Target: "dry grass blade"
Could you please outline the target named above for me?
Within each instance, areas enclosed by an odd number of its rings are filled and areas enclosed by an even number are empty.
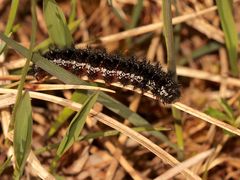
[[[216,119],[211,117],[206,114],[192,108],[179,102],[177,102],[171,105],[185,112],[201,119],[217,126],[230,132],[239,136],[240,136],[240,129],[239,129],[228,124]]]
[[[178,66],[177,69],[177,71],[178,75],[186,77],[196,78],[210,81],[214,82],[221,83],[221,82],[223,78],[222,76],[213,74],[211,73],[199,70],[187,68],[186,67],[182,67]],[[235,86],[239,87],[240,85],[240,80],[236,78],[227,77],[223,77],[226,78],[226,84]]]
[[[20,80],[21,79],[21,75],[4,75],[0,77],[0,81],[5,80],[13,80],[11,81]],[[26,79],[28,80],[32,80],[35,79],[31,76],[26,76]]]
[[[186,160],[173,168],[172,168],[164,173],[158,177],[153,180],[166,180],[172,178],[179,173],[185,168],[188,168],[200,162],[211,155],[213,153],[214,149],[210,149],[210,150],[200,153],[197,155],[191,158]]]
[[[1,95],[0,98],[0,108],[3,108],[8,106],[15,102],[16,98],[16,95],[12,94],[3,94],[5,95]]]
[[[41,164],[41,163],[37,158],[33,152],[34,151],[31,151],[27,160],[30,165],[32,166],[32,170],[34,170],[36,174],[38,174],[39,177],[43,179],[53,180],[56,178],[48,172]]]
[[[61,84],[35,84],[37,85],[33,84],[26,84],[25,87],[30,89],[32,88],[36,91],[40,91],[57,90],[64,90],[75,89],[88,90],[101,91],[114,93],[116,92],[110,89],[99,87],[83,85],[77,85]]]
[[[134,28],[135,29],[128,30],[118,33],[104,37],[100,38],[100,41],[103,43],[107,43],[117,41],[131,37],[154,31],[158,29],[163,27],[163,22],[159,22],[161,23],[156,23],[140,27]],[[217,9],[215,5],[214,7],[209,8],[195,13],[185,15],[178,17],[173,18],[172,21],[173,25],[181,23],[194,18],[201,15],[214,11]],[[79,45],[81,48],[81,44],[80,44],[76,46],[78,47]]]

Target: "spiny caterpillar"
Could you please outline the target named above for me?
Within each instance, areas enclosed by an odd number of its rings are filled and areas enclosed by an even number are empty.
[[[98,79],[102,79],[107,84],[118,82],[125,86],[126,85],[131,85],[135,88],[139,88],[143,92],[149,92],[153,94],[158,99],[162,102],[166,104],[172,103],[172,102],[180,97],[180,93],[179,86],[173,79],[171,73],[163,71],[160,65],[152,65],[148,62],[144,60],[142,61],[137,61],[136,57],[124,57],[118,54],[111,54],[107,53],[104,49],[94,49],[89,47],[84,49],[76,49],[72,48],[60,50],[60,49],[51,50],[42,55],[50,61],[63,68],[80,77],[87,76],[89,80],[93,81]],[[33,73],[37,80],[41,80],[49,74],[40,68],[35,65],[33,67]]]

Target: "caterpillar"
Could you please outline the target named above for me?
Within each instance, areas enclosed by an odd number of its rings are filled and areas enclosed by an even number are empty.
[[[135,56],[127,57],[117,54],[111,54],[107,53],[105,49],[96,49],[87,47],[87,48],[80,49],[70,48],[61,50],[59,49],[51,50],[41,55],[55,64],[65,69],[78,76],[78,77],[87,76],[89,80],[93,81],[98,79],[102,79],[107,84],[118,82],[125,86],[126,85],[131,85],[135,88],[139,88],[143,92],[149,92],[158,99],[165,104],[169,104],[173,102],[180,97],[179,84],[174,81],[171,72],[167,72],[163,71],[160,65],[153,65],[145,60],[141,61],[137,60]],[[37,66],[33,64],[33,74],[37,80],[41,80],[49,74]]]

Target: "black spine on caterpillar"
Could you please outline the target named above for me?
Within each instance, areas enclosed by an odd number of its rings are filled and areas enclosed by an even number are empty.
[[[138,88],[142,90],[142,92],[147,92],[149,91],[161,101],[168,104],[171,103],[180,97],[179,84],[174,81],[171,73],[162,70],[161,66],[157,65],[152,65],[146,61],[139,61],[134,57],[124,57],[118,54],[111,54],[107,53],[104,49],[92,49],[94,48],[77,49],[71,48],[73,49],[55,50],[51,50],[42,55],[43,57],[78,76],[87,76],[91,80],[102,79],[108,84],[119,82],[124,85],[131,85],[135,88]],[[44,71],[35,65],[33,67],[34,75],[36,79],[40,80],[49,74]]]

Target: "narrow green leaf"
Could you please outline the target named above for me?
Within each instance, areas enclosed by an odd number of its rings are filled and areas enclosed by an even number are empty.
[[[71,0],[71,13],[69,17],[69,23],[75,22],[74,21],[75,17],[76,19],[77,11],[77,1],[75,0]]]
[[[44,19],[45,19],[48,30],[49,35],[53,43],[59,47],[59,48],[70,47],[72,46],[73,42],[73,41],[70,30],[68,28],[64,14],[55,1],[56,0],[44,0],[43,3],[43,7]]]
[[[232,10],[232,5],[233,1],[231,0],[216,0],[216,2],[218,10],[220,17],[222,27],[224,32],[227,49],[230,62],[231,71],[232,75],[237,76],[238,74],[237,57],[238,39],[238,35],[234,21]]]
[[[176,71],[176,58],[174,44],[173,28],[172,23],[172,16],[171,5],[171,1],[167,0],[162,0],[162,4],[163,12],[162,10],[163,22],[164,26],[163,26],[165,42],[166,42],[167,52],[167,67],[169,72],[173,73],[173,77],[176,81],[177,80]],[[175,120],[174,122],[175,124],[175,133],[176,131],[178,150],[177,149],[178,159],[183,160],[184,158],[184,153],[183,155],[184,150],[184,146],[183,133],[182,124],[181,119],[182,119],[180,110],[179,110],[174,107],[172,107],[172,113]]]
[[[164,36],[166,44],[167,50],[167,61],[168,71],[171,71],[174,75],[175,77],[176,73],[176,62],[175,53],[174,44],[173,33],[172,20],[171,5],[171,1],[167,0],[164,0],[162,1],[163,5],[163,12],[162,10],[163,16],[163,24]]]
[[[220,111],[216,109],[210,107],[204,112],[207,114],[217,119],[224,121],[228,121],[229,117],[227,115]]]
[[[209,54],[218,50],[219,50],[219,49],[222,45],[214,41],[210,41],[209,43],[191,52],[191,54],[189,54],[189,57],[185,57],[181,58],[178,62],[178,65],[182,65],[182,66],[189,62],[187,58],[196,59],[204,55]]]
[[[207,114],[215,118],[226,122],[234,126],[235,124],[229,116],[222,112],[216,109],[210,107],[204,112]],[[234,134],[226,130],[223,130],[224,134],[231,136],[234,136]]]
[[[128,29],[134,28],[137,24],[137,23],[139,20],[141,13],[141,12],[143,8],[143,0],[138,0],[135,6],[134,7],[132,14],[132,18],[131,22],[128,27]]]
[[[16,167],[15,168],[15,174],[14,172],[15,177],[20,177],[23,172],[25,164],[31,148],[32,132],[32,110],[30,96],[28,92],[25,92],[22,97],[20,101],[20,102],[16,108],[16,116],[14,126],[14,137],[13,141],[14,153],[16,159],[15,163]]]
[[[110,7],[111,7],[114,14],[121,22],[124,26],[126,30],[126,28],[130,25],[128,23],[122,16],[118,11],[118,9],[116,9],[113,5],[111,0],[108,0],[108,3]]]
[[[9,16],[9,20],[8,18],[7,25],[5,30],[5,34],[9,34],[11,32],[15,19],[17,11],[18,6],[19,4],[19,0],[12,0],[10,11]]]
[[[9,156],[7,160],[1,165],[0,166],[0,176],[2,173],[11,163],[12,156]]]
[[[57,153],[58,158],[62,156],[72,145],[74,142],[78,140],[79,134],[80,134],[85,123],[85,121],[92,107],[96,101],[99,93],[96,93],[91,96],[86,100],[81,109],[75,116],[68,128],[67,134],[64,137],[60,144],[58,148]]]
[[[228,104],[226,100],[222,99],[219,101],[219,102],[222,107],[227,115],[229,120],[231,124],[234,124],[235,118],[234,117],[234,113],[232,109]]]
[[[5,42],[1,42],[0,45],[0,53],[1,55],[4,51],[6,47],[6,43]],[[12,33],[10,33],[9,32],[8,37],[11,37]]]
[[[238,116],[235,121],[234,126],[238,128],[240,127],[240,116]]]
[[[115,136],[120,134],[120,132],[116,130],[109,130],[105,131],[101,131],[90,133],[84,136],[81,135],[78,137],[78,141],[86,141],[92,139],[97,139],[102,137],[106,137]],[[169,128],[161,127],[143,126],[141,127],[136,127],[130,128],[138,132],[143,132],[160,131],[170,131],[171,129]],[[50,144],[44,147],[38,149],[34,151],[34,154],[37,155],[45,152],[50,150],[58,148],[58,147],[60,143],[55,143],[57,144]]]
[[[9,129],[12,130],[14,122],[15,122],[16,114],[16,108],[18,105],[20,101],[22,95],[22,91],[24,86],[24,84],[29,67],[32,56],[32,50],[35,43],[35,40],[37,28],[36,6],[36,2],[35,0],[31,0],[31,4],[32,22],[32,30],[31,35],[30,50],[28,52],[28,58],[21,72],[21,78],[19,83],[17,96],[15,105],[14,105],[11,122],[10,123]]]
[[[106,137],[119,135],[120,133],[119,131],[113,130],[110,130],[106,131],[101,131],[93,133],[90,133],[85,136],[79,136],[78,140],[80,141],[92,139],[96,139],[102,137]],[[143,126],[141,127],[136,127],[130,128],[137,132],[141,132],[158,131],[169,131],[172,129],[169,129],[162,127]]]
[[[9,16],[7,23],[6,28],[4,33],[8,36],[10,37],[12,35],[13,27],[17,11],[19,3],[19,0],[12,0],[10,11]],[[6,46],[6,45],[7,44],[3,43],[1,44],[0,45],[0,55],[3,52]]]
[[[36,0],[31,0],[31,5],[32,21],[32,28],[31,37],[30,46],[30,50],[32,51],[34,47],[36,38],[37,26],[37,21],[36,6]]]
[[[49,46],[53,43],[50,38],[48,38],[46,39],[36,46],[33,51],[36,52],[38,51],[43,52],[45,50],[47,50]],[[69,30],[70,28],[71,33],[74,33],[79,25],[81,21],[79,20],[77,20],[73,22],[68,25]]]
[[[75,111],[67,107],[65,107],[61,112],[54,123],[53,124],[50,129],[48,135],[50,137],[60,128],[62,124],[66,122],[66,121]],[[79,102],[80,100],[84,99],[84,102],[87,98],[87,96],[82,94],[79,90],[76,90],[73,94],[71,98],[71,100],[75,102]]]
[[[134,28],[137,24],[141,15],[141,13],[143,6],[143,0],[138,0],[136,4],[133,9],[131,19],[131,23],[124,29],[130,29]],[[126,41],[128,47],[131,46],[132,42],[132,38],[127,38]]]

